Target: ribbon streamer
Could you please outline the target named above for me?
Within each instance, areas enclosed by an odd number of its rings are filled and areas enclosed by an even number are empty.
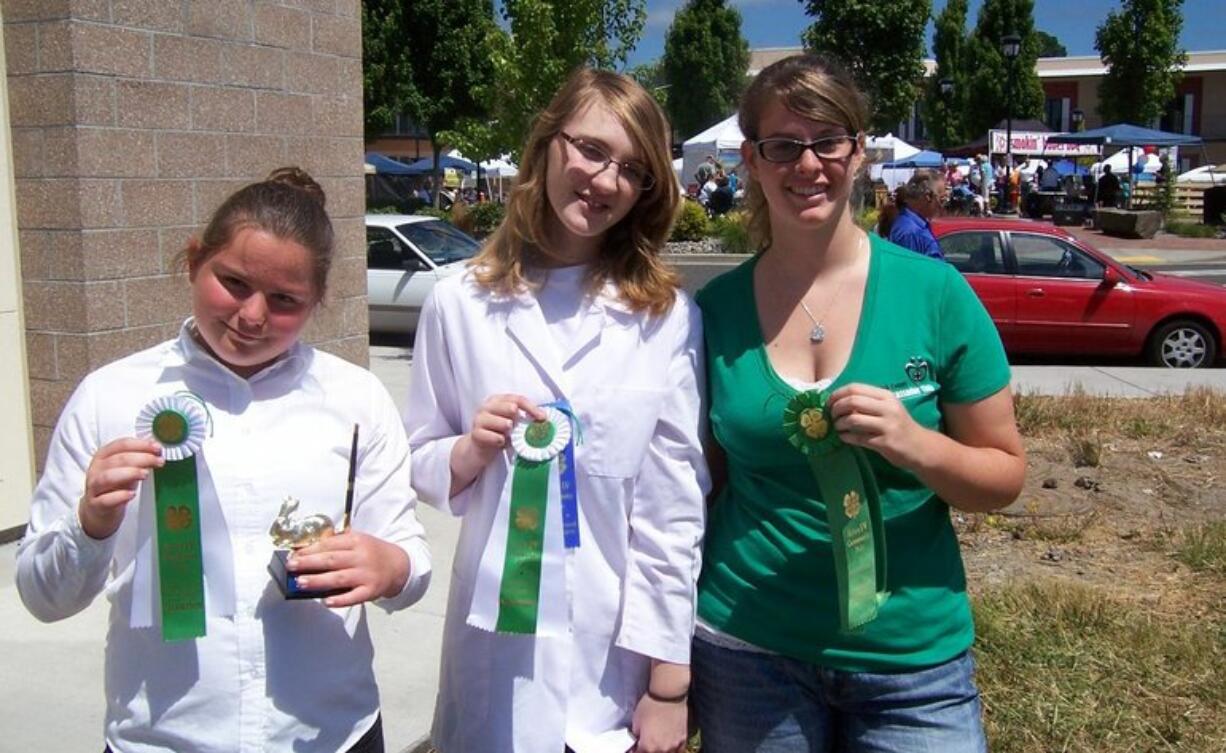
[[[806,456],[826,507],[838,585],[841,630],[853,631],[873,620],[890,594],[886,589],[886,557],[884,528],[879,495],[874,475],[863,450],[843,443],[839,438],[828,410],[828,392],[808,391],[795,396],[785,407],[783,425],[789,442]]]
[[[155,439],[162,447],[165,464],[153,472],[158,561],[158,577],[163,641],[173,641],[201,637],[206,635],[203,570],[198,481],[195,455],[203,444],[208,416],[198,399],[176,395],[156,399],[145,406],[137,417],[136,432],[138,436]]]
[[[517,424],[510,439],[517,456],[512,473],[508,533],[498,604],[497,632],[531,634],[536,632],[540,594],[542,559],[552,462],[570,442],[571,432],[569,420],[558,408],[544,408],[547,419]]]

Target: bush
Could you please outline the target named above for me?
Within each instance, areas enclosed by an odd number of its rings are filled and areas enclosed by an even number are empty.
[[[367,214],[398,214],[403,213],[399,207],[392,205],[384,205],[386,206],[368,207],[366,211]]]
[[[433,217],[450,221],[451,218],[450,213],[444,210],[428,205],[417,208],[414,213],[419,215]]]
[[[477,239],[482,239],[493,233],[501,223],[505,215],[505,207],[502,203],[484,202],[466,206],[472,229],[472,233]]]
[[[682,204],[682,208],[678,218],[675,223],[670,237],[671,241],[700,241],[709,234],[709,221],[705,209],[695,201],[686,199]]]
[[[879,219],[879,210],[875,207],[871,208],[867,208],[858,213],[855,218],[855,222],[859,227],[867,232],[875,230]]]
[[[1212,226],[1189,221],[1168,221],[1165,227],[1166,232],[1183,237],[1198,238],[1215,238],[1218,230]]]
[[[711,233],[720,240],[723,252],[728,253],[743,254],[752,252],[748,228],[748,215],[743,211],[735,211],[711,220]]]

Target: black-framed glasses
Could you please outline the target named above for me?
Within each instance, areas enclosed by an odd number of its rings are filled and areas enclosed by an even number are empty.
[[[777,163],[787,163],[799,160],[806,150],[811,150],[821,160],[840,160],[849,158],[858,148],[858,140],[854,135],[845,135],[830,136],[806,142],[782,137],[761,139],[754,143],[759,155],[767,161]]]
[[[560,136],[575,149],[581,159],[591,168],[594,174],[606,169],[611,165],[616,165],[618,169],[618,176],[623,179],[636,190],[647,192],[655,186],[655,178],[644,163],[636,161],[627,161],[623,162],[613,159],[601,145],[581,138],[571,136],[564,132],[559,132]]]

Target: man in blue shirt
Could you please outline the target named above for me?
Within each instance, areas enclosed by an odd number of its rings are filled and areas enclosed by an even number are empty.
[[[888,240],[896,244],[926,256],[944,260],[943,254],[931,228],[929,220],[940,212],[945,197],[945,181],[938,175],[918,171],[909,181],[897,190],[895,202],[898,211],[888,228]]]

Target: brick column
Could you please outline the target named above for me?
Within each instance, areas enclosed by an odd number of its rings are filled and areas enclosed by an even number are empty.
[[[20,236],[26,334],[35,442],[41,465],[49,434],[67,397],[86,373],[110,361],[173,336],[190,309],[186,277],[175,261],[187,238],[199,230],[225,195],[279,166],[297,163],[323,184],[340,239],[327,301],[308,330],[308,340],[365,366],[367,360],[360,8],[360,0],[192,0],[2,0]]]

